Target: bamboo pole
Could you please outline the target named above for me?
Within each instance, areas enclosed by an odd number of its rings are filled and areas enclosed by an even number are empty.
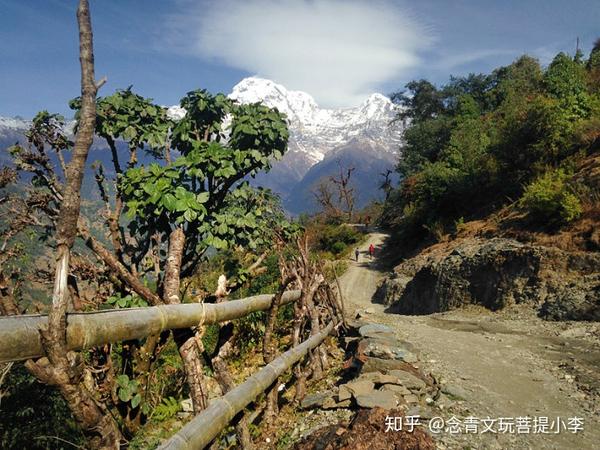
[[[161,450],[193,450],[205,448],[229,423],[235,416],[264,391],[279,377],[311,350],[319,345],[334,328],[333,321],[328,326],[299,345],[290,349],[284,353],[250,377],[243,383],[237,386],[226,394],[213,402],[202,412],[194,418],[169,440],[158,449]]]
[[[239,318],[256,311],[267,310],[270,306],[274,295],[264,294],[237,300],[214,304],[197,303],[191,304],[161,305],[152,307],[123,309],[84,313],[67,313],[67,349],[78,350],[125,340],[138,339],[170,329],[189,328],[201,324],[210,324]],[[47,325],[49,318],[45,315],[0,316],[0,363],[23,360],[45,356],[38,331]],[[300,298],[300,291],[289,291],[284,293],[281,301],[284,305]]]

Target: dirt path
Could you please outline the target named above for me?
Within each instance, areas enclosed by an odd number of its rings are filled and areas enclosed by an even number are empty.
[[[456,404],[462,418],[470,415],[480,418],[548,417],[550,422],[559,417],[567,422],[572,417],[584,418],[584,431],[574,434],[565,430],[550,434],[533,434],[533,428],[527,433],[445,435],[440,438],[440,448],[557,449],[600,449],[600,424],[597,397],[600,373],[600,329],[595,324],[561,323],[544,322],[533,315],[494,313],[479,308],[420,316],[406,316],[385,313],[383,305],[371,303],[379,280],[386,274],[381,262],[368,260],[367,249],[371,242],[380,249],[387,235],[373,232],[364,246],[358,262],[351,262],[348,270],[340,279],[348,313],[354,314],[358,310],[366,312],[367,320],[392,326],[401,338],[411,342],[419,351],[420,361],[424,368],[451,385],[464,399]],[[583,392],[580,380],[586,383],[591,392]]]

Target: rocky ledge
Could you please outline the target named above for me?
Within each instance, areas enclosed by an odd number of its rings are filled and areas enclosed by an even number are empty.
[[[349,326],[349,336],[345,338],[347,357],[341,378],[332,388],[307,395],[301,403],[302,408],[324,413],[336,411],[347,419],[329,425],[316,427],[301,433],[301,438],[294,448],[300,450],[320,448],[327,449],[344,448],[350,450],[381,448],[406,448],[427,450],[436,448],[436,443],[423,427],[391,433],[386,430],[386,417],[398,418],[416,416],[425,421],[433,417],[458,413],[463,410],[468,393],[422,370],[418,355],[411,344],[398,338],[392,328],[384,325],[364,322],[360,319]]]
[[[525,303],[537,309],[540,316],[550,320],[600,320],[600,252],[568,252],[555,248],[503,238],[489,239],[470,237],[435,246],[420,254],[400,264],[380,285],[376,297],[379,302],[389,305],[388,311],[403,314],[426,314],[451,310],[467,304],[477,304],[493,310],[498,310],[510,305]]]

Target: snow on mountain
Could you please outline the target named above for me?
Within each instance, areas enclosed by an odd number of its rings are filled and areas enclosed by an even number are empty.
[[[380,94],[372,94],[359,106],[341,109],[332,109],[320,108],[312,97],[306,92],[287,90],[284,86],[263,78],[251,77],[243,80],[235,86],[229,97],[243,103],[261,102],[286,114],[289,121],[290,135],[289,149],[291,153],[304,153],[309,167],[320,161],[336,147],[358,138],[376,144],[382,152],[396,153],[399,145],[401,129],[389,125],[395,115],[395,106],[388,98]]]
[[[178,121],[180,120],[185,116],[186,112],[185,108],[182,107],[178,105],[174,105],[172,106],[167,108],[167,117],[172,120]]]
[[[256,175],[256,183],[270,188],[282,195],[286,209],[291,212],[314,211],[316,207],[311,192],[319,181],[337,173],[339,163],[355,167],[354,184],[360,194],[357,199],[357,207],[362,207],[372,199],[380,197],[379,184],[379,174],[394,167],[400,145],[402,129],[399,123],[391,123],[396,115],[395,106],[390,99],[381,94],[372,94],[359,106],[341,109],[320,108],[314,99],[305,92],[289,90],[283,86],[267,79],[251,77],[243,80],[234,87],[230,97],[242,103],[261,102],[270,107],[276,108],[287,116],[290,133],[287,152],[281,161],[275,163],[269,173]]]
[[[23,132],[27,130],[31,124],[31,121],[26,120],[19,117],[0,117],[0,137],[7,137],[14,134]]]

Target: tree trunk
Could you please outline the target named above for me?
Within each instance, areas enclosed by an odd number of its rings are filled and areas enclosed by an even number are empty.
[[[199,348],[197,340],[195,339],[191,330],[187,329],[185,330],[173,330],[174,338],[179,350],[180,355],[183,361],[187,381],[190,391],[190,395],[195,413],[197,414],[207,407],[207,397],[204,391],[204,376],[202,360],[202,350],[204,349]]]
[[[207,400],[204,390],[204,374],[202,360],[202,354],[203,350],[191,329],[174,330],[173,335],[183,362],[195,414],[206,408]],[[180,275],[183,251],[185,244],[185,235],[182,228],[177,228],[171,232],[169,240],[169,251],[165,271],[163,286],[163,299],[166,304],[181,304],[179,293],[180,287]]]
[[[179,227],[171,232],[169,239],[169,244],[168,255],[166,263],[163,287],[163,298],[166,304],[176,304],[180,303],[180,275],[183,252],[185,244],[185,235],[183,229]]]
[[[48,359],[43,358],[37,363],[30,362],[27,366],[41,381],[57,386],[69,405],[74,416],[89,439],[90,446],[94,448],[118,448],[121,435],[116,423],[110,414],[99,407],[92,395],[84,386],[81,356],[67,351],[66,340],[66,315],[69,304],[69,292],[67,283],[69,272],[70,252],[76,236],[80,209],[80,192],[88,153],[93,140],[96,116],[96,96],[97,90],[94,74],[92,32],[88,1],[80,0],[77,12],[79,29],[82,103],[78,131],[71,159],[67,171],[56,234],[57,249],[55,279],[51,308],[48,319],[48,327],[40,330],[42,340]]]
[[[284,279],[273,299],[271,307],[267,314],[267,320],[263,340],[263,359],[266,364],[270,363],[275,357],[275,350],[272,338],[282,296],[287,287],[293,280],[291,276]],[[274,418],[279,413],[278,402],[278,383],[276,381],[266,394],[266,405],[264,415],[264,419],[267,428],[271,426]]]
[[[233,323],[229,322],[221,326],[217,353],[211,360],[213,368],[215,373],[215,377],[221,388],[224,395],[236,386],[235,385],[228,368],[226,360],[233,348]],[[251,436],[248,427],[248,419],[243,410],[240,414],[239,420],[235,427],[238,440],[240,447],[245,450],[250,450],[254,448]]]

